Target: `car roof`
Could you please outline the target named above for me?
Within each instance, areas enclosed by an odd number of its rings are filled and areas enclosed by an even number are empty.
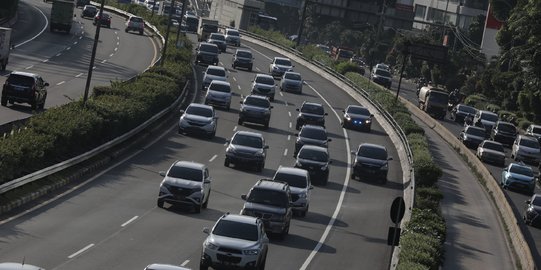
[[[238,29],[230,28],[226,28],[226,30],[225,28],[226,32],[231,31],[235,32],[239,32]]]
[[[256,77],[261,77],[272,78],[274,81],[274,79],[271,75],[267,74],[259,73],[254,76]]]
[[[253,52],[251,50],[245,49],[236,49],[236,52],[247,52],[251,54]]]
[[[324,106],[320,103],[312,102],[304,101],[302,105],[302,106],[307,105],[319,106],[323,107]]]
[[[498,119],[497,124],[504,124],[513,125],[514,127],[514,124],[510,122],[499,120]]]
[[[349,108],[358,108],[363,109],[367,109],[369,108],[359,105],[348,105],[346,109]]]
[[[174,164],[174,166],[178,167],[182,167],[196,169],[203,169],[207,166],[201,163],[190,161],[176,161]]]
[[[252,224],[256,225],[258,220],[258,218],[250,216],[234,214],[226,213],[219,219],[221,220],[225,220],[232,221],[249,224]]]
[[[208,109],[213,110],[213,107],[209,105],[197,103],[192,103],[187,106],[192,107],[196,107]]]
[[[237,134],[251,136],[263,138],[263,135],[260,133],[248,131],[238,131],[232,136],[236,136]]]
[[[189,268],[168,264],[164,264],[154,263],[155,264],[151,264],[146,267],[145,270],[189,270]]]
[[[370,143],[362,143],[358,146],[360,147],[364,147],[375,148],[382,149],[386,151],[387,151],[386,147],[381,145]]]
[[[211,33],[210,36],[214,36],[212,35],[216,36],[216,35],[220,36],[224,36],[224,34],[215,32],[216,33]]]
[[[301,127],[301,130],[306,128],[307,129],[314,129],[326,131],[327,130],[323,127],[318,125],[306,124]]]
[[[230,86],[230,83],[226,81],[217,80],[213,80],[212,79],[211,84],[219,84],[223,85]]]
[[[266,96],[254,94],[251,94],[247,96],[246,97],[245,99],[249,97],[254,98],[263,99],[268,100],[268,97]]]
[[[475,126],[471,125],[468,125],[464,128],[467,129],[477,129],[484,132],[486,131],[485,128]]]
[[[287,60],[292,61],[288,58],[284,57],[274,57],[275,60]]]
[[[277,181],[270,179],[261,179],[252,187],[255,188],[260,188],[276,190],[284,190],[284,192],[289,185],[286,183],[281,181]]]
[[[514,167],[519,167],[531,170],[533,169],[529,166],[524,164],[513,162],[509,164],[509,168]]]
[[[498,116],[497,115],[497,114],[491,111],[485,110],[479,110],[477,111],[481,114],[490,114]]]
[[[10,73],[10,75],[12,74],[14,75],[18,75],[31,77],[36,78],[40,76],[34,73],[25,72],[19,71],[14,71]]]
[[[485,139],[482,143],[482,144],[487,143],[497,144],[502,145],[503,148],[503,144],[499,142],[488,139]]]
[[[307,149],[312,150],[319,151],[323,152],[328,153],[328,149],[324,147],[312,145],[304,145],[301,147],[301,151],[303,149]]]
[[[200,42],[199,45],[200,46],[204,45],[209,46],[213,46],[217,47],[217,45],[213,43],[205,42]]]
[[[137,18],[144,19],[142,17],[133,15],[130,15],[129,19],[130,18]]]
[[[300,76],[301,74],[299,72],[291,71],[287,71],[283,73],[285,74],[283,75],[288,74],[296,74]]]
[[[283,173],[295,175],[302,176],[308,176],[308,172],[307,170],[293,167],[280,166],[277,170],[275,174],[279,173],[277,172]]]

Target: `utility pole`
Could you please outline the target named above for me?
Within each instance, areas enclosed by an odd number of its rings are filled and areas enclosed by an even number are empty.
[[[296,46],[298,48],[300,44],[302,34],[306,17],[306,10],[309,3],[309,2],[310,1],[306,0],[304,1],[304,5],[301,16],[301,20],[299,29],[297,37]]]
[[[167,48],[170,30],[172,15],[174,9],[175,1],[176,0],[172,0],[170,9],[169,10],[167,27],[166,32],[165,41],[164,45],[161,59],[160,64],[162,67],[165,61]],[[180,29],[180,24],[179,27]]]
[[[89,89],[93,71],[97,46],[99,39],[99,35],[101,27],[101,19],[103,15],[104,4],[105,0],[101,0],[100,10],[98,15],[100,19],[98,21],[96,25],[96,30],[93,45],[88,72],[83,99],[83,106],[85,107],[88,99]]]

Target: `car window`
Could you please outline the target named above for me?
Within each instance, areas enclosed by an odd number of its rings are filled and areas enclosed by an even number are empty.
[[[217,34],[211,34],[210,37],[210,39],[218,40],[223,41],[225,41],[225,37],[223,35]]]
[[[34,85],[34,78],[27,76],[16,74],[10,74],[7,80],[8,83],[11,84],[21,86],[30,87]]]
[[[186,114],[196,115],[206,117],[211,117],[213,116],[212,111],[211,109],[201,107],[193,106],[189,106],[186,110]]]
[[[536,206],[541,206],[541,196],[536,196],[531,203]]]
[[[306,177],[301,175],[278,172],[277,172],[273,179],[273,180],[278,181],[282,181],[288,183],[290,187],[305,188],[307,187],[307,181]]]
[[[188,180],[201,182],[203,179],[203,174],[201,170],[200,169],[190,168],[179,166],[172,166],[167,175],[169,177],[179,178]]]
[[[369,116],[370,114],[369,110],[365,108],[361,107],[355,107],[351,106],[350,108],[349,106],[346,112],[352,114],[364,115]]]
[[[237,222],[226,220],[220,220],[215,226],[212,232],[215,235],[246,240],[249,241],[258,241],[258,230],[257,225]]]
[[[528,167],[518,166],[511,166],[509,169],[510,172],[531,177],[533,177],[533,173],[532,169]]]
[[[254,148],[263,148],[263,143],[261,138],[260,137],[247,135],[242,134],[239,134],[235,135],[232,141],[232,144],[246,146]]]
[[[301,148],[301,150],[298,154],[298,158],[311,160],[319,162],[327,162],[328,160],[328,154],[325,152],[312,149]]]
[[[532,129],[532,133],[537,134],[541,134],[541,127],[533,127]]]
[[[213,46],[209,44],[201,44],[200,47],[200,51],[208,52],[218,54],[218,49],[216,45]]]
[[[221,92],[228,93],[232,92],[231,91],[231,89],[229,85],[225,84],[211,83],[210,87],[209,85],[209,90]]]
[[[143,19],[138,17],[133,17],[129,20],[132,22],[141,23],[143,22]]]
[[[521,139],[519,144],[526,147],[539,149],[540,147],[539,142],[534,140],[522,139]]]
[[[498,125],[498,129],[505,132],[516,132],[516,127],[514,125],[505,123],[501,123]]]
[[[293,73],[285,73],[284,77],[287,79],[299,81],[301,80],[301,76],[299,74]]]
[[[303,137],[312,139],[321,140],[327,140],[327,135],[326,131],[322,129],[318,129],[309,127],[303,127],[300,132],[299,135],[299,137]]]
[[[304,113],[309,113],[313,114],[324,115],[324,111],[323,106],[312,104],[304,104],[301,108],[301,110],[300,111]]]
[[[484,120],[491,121],[489,122],[494,122],[498,121],[498,116],[494,114],[482,113],[480,118]]]
[[[227,33],[228,36],[239,36],[239,32],[235,31],[228,30]]]
[[[386,77],[391,77],[390,73],[387,71],[383,69],[376,69],[375,74],[378,75]]]
[[[250,52],[244,51],[237,51],[236,55],[239,57],[246,58],[252,58],[252,54]]]
[[[270,102],[266,99],[251,97],[247,97],[244,102],[244,104],[252,106],[267,108],[271,107],[270,106]]]
[[[483,148],[484,148],[500,152],[504,152],[504,150],[503,145],[489,141],[485,141],[484,145],[483,143]]]
[[[483,137],[485,137],[486,134],[484,129],[477,128],[473,128],[469,127],[471,128],[467,128],[465,132],[466,134],[471,135]]]
[[[271,205],[284,208],[288,206],[289,200],[285,192],[280,191],[268,190],[254,188],[251,191],[247,199],[247,202],[255,203],[259,203],[269,205]]]
[[[365,157],[380,160],[386,160],[387,158],[387,153],[385,149],[377,147],[365,146],[361,146],[358,150],[357,156]]]
[[[221,69],[220,69],[211,68],[207,69],[206,73],[210,75],[220,76],[221,77],[225,77],[226,75],[225,70]]]
[[[459,111],[461,111],[465,113],[475,114],[476,113],[476,109],[470,106],[463,105],[459,105],[457,109]]]
[[[269,85],[274,85],[274,79],[269,77],[263,76],[256,76],[255,81],[257,83]]]
[[[290,60],[288,59],[276,59],[275,62],[275,64],[280,65],[286,66],[290,66],[292,65]]]

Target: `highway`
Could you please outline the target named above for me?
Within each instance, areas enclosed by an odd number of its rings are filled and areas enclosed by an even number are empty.
[[[40,0],[25,0],[20,2],[17,22],[14,27],[12,42],[15,48],[11,53],[6,71],[0,73],[0,82],[1,86],[11,71],[25,71],[39,74],[49,85],[45,109],[61,105],[83,97],[96,27],[92,23],[91,18],[80,18],[81,8],[76,8],[74,22],[70,34],[49,31],[48,22],[51,7],[51,3],[46,3]],[[124,33],[124,26],[125,19],[119,16],[113,15],[111,29],[101,27],[90,90],[97,85],[109,85],[111,81],[126,79],[133,77],[146,69],[157,60],[159,49],[158,45],[147,33],[143,36],[132,33]],[[0,107],[0,124],[29,117],[34,114],[29,104],[17,104]]]

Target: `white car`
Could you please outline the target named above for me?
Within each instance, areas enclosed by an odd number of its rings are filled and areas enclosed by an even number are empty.
[[[493,163],[502,167],[505,166],[505,157],[506,157],[503,145],[501,143],[489,140],[485,140],[480,143],[477,149],[476,154],[479,159],[484,162]]]
[[[227,110],[231,109],[230,108],[232,93],[230,83],[228,82],[213,80],[208,87],[207,92],[205,99],[205,104],[210,105],[223,107]]]
[[[303,217],[307,214],[309,207],[310,203],[311,191],[314,188],[311,184],[309,173],[304,169],[297,168],[291,167],[284,167],[280,166],[276,172],[273,178],[274,181],[280,181],[288,183],[290,187],[291,194],[291,198],[293,211]]]
[[[215,135],[217,127],[217,117],[213,107],[208,105],[193,103],[192,102],[185,110],[181,111],[181,116],[179,122],[178,133],[181,134],[186,133],[201,134],[205,135],[210,138],[213,138]]]
[[[43,268],[39,267],[24,263],[25,264],[9,262],[4,262],[6,263],[0,263],[0,270],[46,270]]]
[[[246,269],[264,269],[267,256],[269,240],[265,232],[263,221],[255,217],[227,213],[220,217],[212,229],[204,228],[203,230],[208,236],[203,243],[203,249],[200,261],[200,270],[209,268],[218,269],[223,266]]]
[[[303,81],[300,73],[291,71],[288,71],[284,73],[280,83],[280,89],[283,91],[288,91],[295,92],[299,94],[302,94],[302,90],[304,81]]]
[[[541,142],[541,125],[530,124],[526,130],[526,135],[535,137],[536,138]]]
[[[240,46],[240,34],[238,30],[236,29],[229,28],[225,29],[225,39],[228,44],[231,44],[238,47]]]
[[[185,267],[168,264],[163,264],[155,263],[147,266],[144,270],[190,270],[189,268],[185,268]]]
[[[289,58],[279,57],[274,57],[274,58],[269,67],[269,72],[273,78],[274,77],[281,78],[286,71],[292,71],[294,66]]]
[[[202,208],[207,208],[210,196],[211,188],[211,179],[207,166],[200,163],[185,161],[175,161],[171,166],[167,172],[160,172],[160,175],[164,177],[160,185],[158,198],[157,201],[157,206],[163,209],[165,201],[166,202],[172,205],[185,205],[193,207],[196,213],[200,212]]]
[[[203,77],[202,88],[204,91],[208,87],[213,80],[226,81],[227,81],[227,77],[225,68],[220,66],[210,65],[209,65],[206,70]]]
[[[512,145],[511,158],[516,161],[522,161],[536,165],[538,165],[541,160],[541,148],[537,138],[523,135],[516,136],[517,137]]]
[[[251,94],[267,96],[267,98],[268,96],[270,101],[274,101],[276,84],[273,77],[269,75],[265,74],[256,74],[254,78],[254,80],[252,80],[251,90]]]

